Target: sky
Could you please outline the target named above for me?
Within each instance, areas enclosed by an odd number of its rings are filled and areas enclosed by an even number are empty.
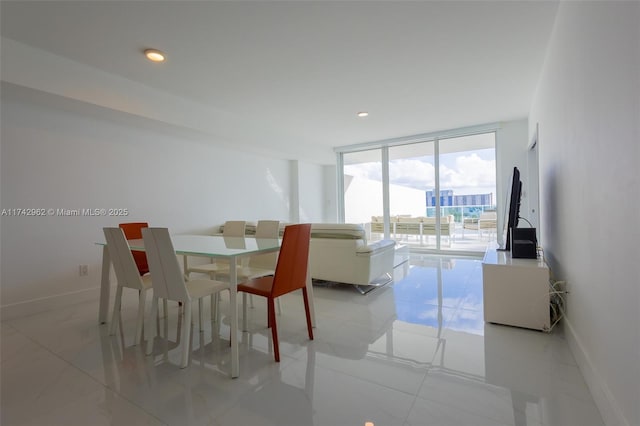
[[[496,178],[495,149],[484,149],[446,154],[440,155],[440,186],[442,190],[452,189],[455,195],[478,194],[495,193]],[[389,165],[390,183],[414,188],[426,191],[435,189],[435,169],[433,165],[433,156],[425,156],[392,160]],[[381,181],[381,164],[377,162],[345,165],[345,174],[373,180]]]

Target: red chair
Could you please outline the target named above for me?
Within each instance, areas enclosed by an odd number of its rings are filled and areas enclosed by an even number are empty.
[[[138,239],[142,239],[142,229],[148,227],[148,223],[144,222],[139,222],[135,223],[122,223],[118,225],[123,231],[126,239],[129,240]],[[149,272],[149,268],[146,253],[141,251],[132,251],[133,257],[136,265],[139,272],[140,276],[147,274]]]
[[[260,296],[267,298],[268,310],[268,324],[271,328],[274,347],[275,362],[280,362],[279,348],[274,300],[278,297],[298,289],[302,289],[309,338],[313,341],[313,335],[307,290],[306,285],[309,251],[311,224],[288,225],[285,229],[274,275],[252,279],[238,285],[237,291]],[[244,318],[246,318],[246,297],[243,297],[243,306]]]

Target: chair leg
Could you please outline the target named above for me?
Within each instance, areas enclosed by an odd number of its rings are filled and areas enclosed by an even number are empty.
[[[112,321],[110,329],[110,335],[114,335],[116,331],[116,327],[120,320],[120,315],[121,303],[123,288],[122,286],[118,286],[117,289],[114,307],[112,317]]]
[[[154,296],[152,300],[152,306],[150,315],[150,319],[153,324],[155,324],[155,332],[150,333],[147,340],[146,355],[151,355],[153,348],[153,344],[155,336],[159,333],[159,327],[158,322],[153,319],[157,316],[158,306],[158,298]]]
[[[183,333],[183,343],[181,364],[181,368],[184,368],[188,366],[188,357],[190,348],[191,340],[191,332],[190,334],[191,326],[192,304],[191,300],[189,300],[184,302],[184,308]]]
[[[217,313],[218,305],[217,307],[218,297],[218,293],[214,293],[210,295],[210,310],[211,316],[210,314],[210,319],[212,322],[216,322],[217,317]]]
[[[273,324],[271,320],[272,316],[275,316],[275,313],[273,303],[273,299],[269,299],[267,300],[268,314],[268,327],[272,327]],[[268,301],[271,300],[271,302]]]
[[[281,302],[279,298],[276,300],[277,311],[278,315],[282,315],[282,313]],[[251,310],[255,308],[254,302],[253,295],[250,294],[249,297]]]
[[[219,294],[221,293],[213,293],[211,296],[211,321],[214,322],[218,322],[218,308],[219,302],[218,304],[219,298]]]
[[[247,315],[248,317],[247,302],[247,294],[246,292],[242,292],[242,304],[243,308],[242,315],[243,316],[242,323],[242,331],[248,331],[248,320]]]
[[[276,362],[280,362],[279,345],[277,331],[277,326],[275,313],[274,298],[267,298],[269,317],[269,324],[271,328],[272,332],[272,336],[274,348],[274,354]]]
[[[217,311],[219,307],[219,293],[213,293],[210,297],[210,305],[211,317],[211,321],[214,321],[215,318],[217,318]],[[209,279],[211,280],[215,280],[216,278],[216,273],[212,271],[209,275]]]
[[[310,311],[308,293],[306,287],[302,288],[304,304],[305,308],[308,333],[310,340],[314,340],[313,333],[313,329],[312,327]]]
[[[215,307],[215,314],[214,321],[219,325],[221,321],[221,317],[220,302],[221,297],[220,293],[216,293],[216,297],[215,302],[216,306]]]
[[[138,315],[136,329],[136,338],[134,344],[136,345],[142,341],[142,337],[144,325],[144,313],[146,297],[146,290],[139,291]]]
[[[203,331],[203,322],[204,317],[203,310],[203,302],[202,298],[199,298],[198,301],[199,310],[198,314],[199,318],[199,332],[202,333]]]

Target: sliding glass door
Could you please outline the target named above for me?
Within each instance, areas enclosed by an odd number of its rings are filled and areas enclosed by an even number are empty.
[[[427,218],[426,192],[436,186],[436,172],[435,141],[423,142],[389,147],[389,168],[390,220],[394,238],[398,241],[417,247],[434,249],[438,248],[438,237],[436,217]]]
[[[453,137],[434,137],[429,140],[407,143],[380,144],[374,148],[353,150],[339,154],[339,162],[342,167],[344,221],[348,223],[360,223],[366,226],[370,239],[392,238],[414,250],[476,252],[485,250],[488,243],[496,239],[496,191],[495,132],[487,132]]]
[[[497,234],[496,189],[495,132],[439,140],[439,167],[438,171],[440,186],[439,209],[443,224],[452,224],[447,234],[451,239],[450,243],[442,246],[442,250],[477,251],[485,252],[488,242],[495,241]],[[429,213],[436,208],[432,193],[428,208]]]

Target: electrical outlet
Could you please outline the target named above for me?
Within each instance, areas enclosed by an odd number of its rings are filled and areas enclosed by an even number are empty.
[[[84,264],[79,266],[79,276],[88,276],[88,265]]]

